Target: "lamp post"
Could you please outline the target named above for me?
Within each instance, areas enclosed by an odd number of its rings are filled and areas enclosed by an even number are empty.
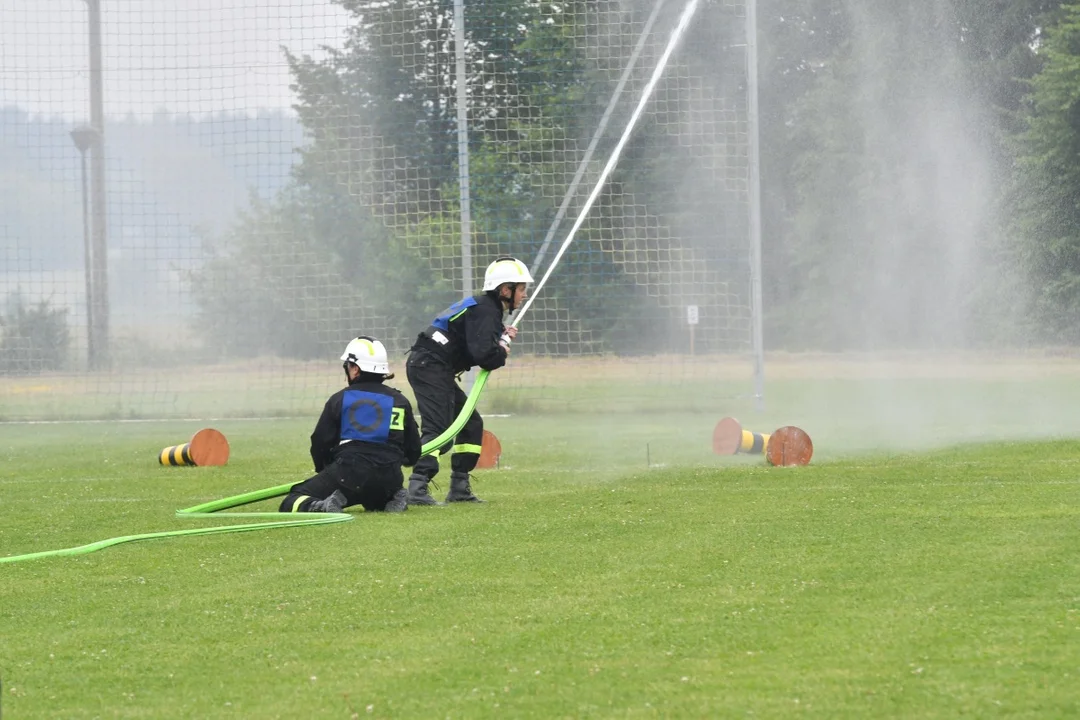
[[[70,134],[80,154],[81,166],[82,210],[83,227],[85,292],[87,327],[87,353],[88,365],[92,368],[97,366],[99,361],[96,353],[93,310],[94,300],[92,277],[92,254],[89,223],[89,201],[87,163],[87,152],[98,139],[100,135],[95,128],[84,125],[72,130]]]
[[[88,19],[90,128],[96,133],[89,147],[90,195],[91,261],[92,294],[91,299],[93,323],[90,328],[95,352],[91,368],[98,369],[109,367],[109,304],[107,260],[105,165],[105,138],[103,104],[103,85],[101,31],[101,0],[85,0],[88,8]]]

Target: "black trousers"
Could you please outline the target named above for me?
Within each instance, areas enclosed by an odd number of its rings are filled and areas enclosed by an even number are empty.
[[[449,427],[464,407],[467,397],[456,381],[452,368],[440,357],[424,349],[415,349],[411,353],[406,364],[406,374],[414,393],[421,420],[421,443],[426,444],[440,435]],[[413,469],[413,473],[430,480],[439,472],[438,454],[444,454],[452,449],[451,468],[454,473],[468,473],[474,469],[479,459],[483,434],[483,420],[475,409],[452,443],[448,443],[438,450],[422,456]]]
[[[368,511],[382,511],[397,491],[403,489],[403,476],[400,466],[375,465],[361,455],[344,455],[325,467],[321,472],[306,480],[293,486],[279,508],[279,512],[305,512],[313,502],[325,499],[339,489],[348,499],[346,506],[361,505]]]

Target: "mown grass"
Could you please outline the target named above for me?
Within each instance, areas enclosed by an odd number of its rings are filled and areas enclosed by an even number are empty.
[[[1080,443],[1070,439],[956,445],[931,451],[851,452],[877,439],[849,425],[815,434],[816,460],[806,469],[769,468],[757,457],[718,458],[708,450],[712,416],[656,411],[646,416],[596,411],[489,419],[503,446],[502,469],[479,472],[473,487],[489,504],[412,510],[400,516],[361,513],[341,525],[131,543],[86,556],[0,565],[2,709],[12,717],[124,718],[577,717],[1071,717],[1080,712],[1080,533]],[[161,468],[156,452],[191,435],[198,423],[3,426],[0,430],[0,555],[77,545],[121,534],[193,527],[206,521],[173,519],[173,509],[305,477],[308,421],[216,422],[231,440],[233,456],[224,468]]]
[[[851,424],[852,418],[889,419],[908,425],[930,421],[946,429],[967,427],[966,437],[980,437],[990,424],[1029,424],[1036,435],[1071,425],[1080,396],[1080,363],[1074,359],[1035,354],[994,355],[973,353],[958,355],[940,353],[887,356],[819,355],[775,355],[766,359],[765,405],[771,410],[783,410],[790,423],[820,414]],[[259,357],[242,363],[117,370],[107,373],[53,373],[24,377],[0,377],[0,421],[308,417],[317,414],[325,397],[340,386],[342,374],[335,360],[304,362]],[[692,412],[748,415],[757,411],[751,361],[747,357],[717,356],[596,357],[564,359],[514,356],[508,366],[493,373],[479,406],[493,413],[653,413]],[[409,393],[401,357],[391,358],[400,388]]]

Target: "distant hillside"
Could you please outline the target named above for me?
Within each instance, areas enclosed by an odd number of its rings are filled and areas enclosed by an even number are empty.
[[[296,158],[295,150],[303,141],[302,129],[294,118],[281,112],[265,112],[252,116],[227,115],[199,118],[158,114],[150,118],[111,119],[107,122],[109,255],[116,260],[125,255],[150,253],[166,257],[190,257],[189,251],[201,242],[200,230],[218,229],[232,221],[254,192],[268,198],[286,182]],[[58,118],[29,115],[18,108],[0,108],[0,256],[7,271],[73,270],[82,266],[82,222],[80,156],[69,135],[72,123]]]
[[[286,183],[304,137],[296,119],[281,112],[265,112],[252,116],[228,115],[199,118],[158,114],[150,118],[109,119],[106,130],[109,292],[115,322],[184,315],[192,301],[183,287],[183,272],[197,265],[205,255],[201,245],[213,234],[235,220],[254,194],[268,198]],[[68,308],[76,319],[85,313],[84,250],[80,156],[69,134],[74,125],[56,117],[32,116],[16,108],[0,108],[0,303],[14,295],[33,301],[47,297],[55,306]]]

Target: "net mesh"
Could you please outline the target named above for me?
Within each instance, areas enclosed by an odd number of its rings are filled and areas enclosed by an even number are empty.
[[[92,120],[91,25],[85,3],[56,6],[1,0],[0,22],[0,419],[310,415],[341,382],[335,359],[350,337],[364,333],[384,340],[400,373],[404,353],[434,315],[466,292],[478,291],[485,266],[500,254],[516,255],[538,274],[546,269],[600,175],[669,39],[684,2],[469,0],[464,6],[464,81],[459,74],[454,5],[450,0],[187,0],[170,4],[100,0],[104,134],[75,142]],[[490,398],[505,403],[590,401],[582,389],[630,383],[659,392],[716,381],[716,392],[751,392],[751,252],[749,232],[749,124],[745,3],[705,0],[674,54],[622,157],[580,231],[523,323],[510,365],[492,376]],[[467,154],[459,145],[459,97],[466,96]]]

